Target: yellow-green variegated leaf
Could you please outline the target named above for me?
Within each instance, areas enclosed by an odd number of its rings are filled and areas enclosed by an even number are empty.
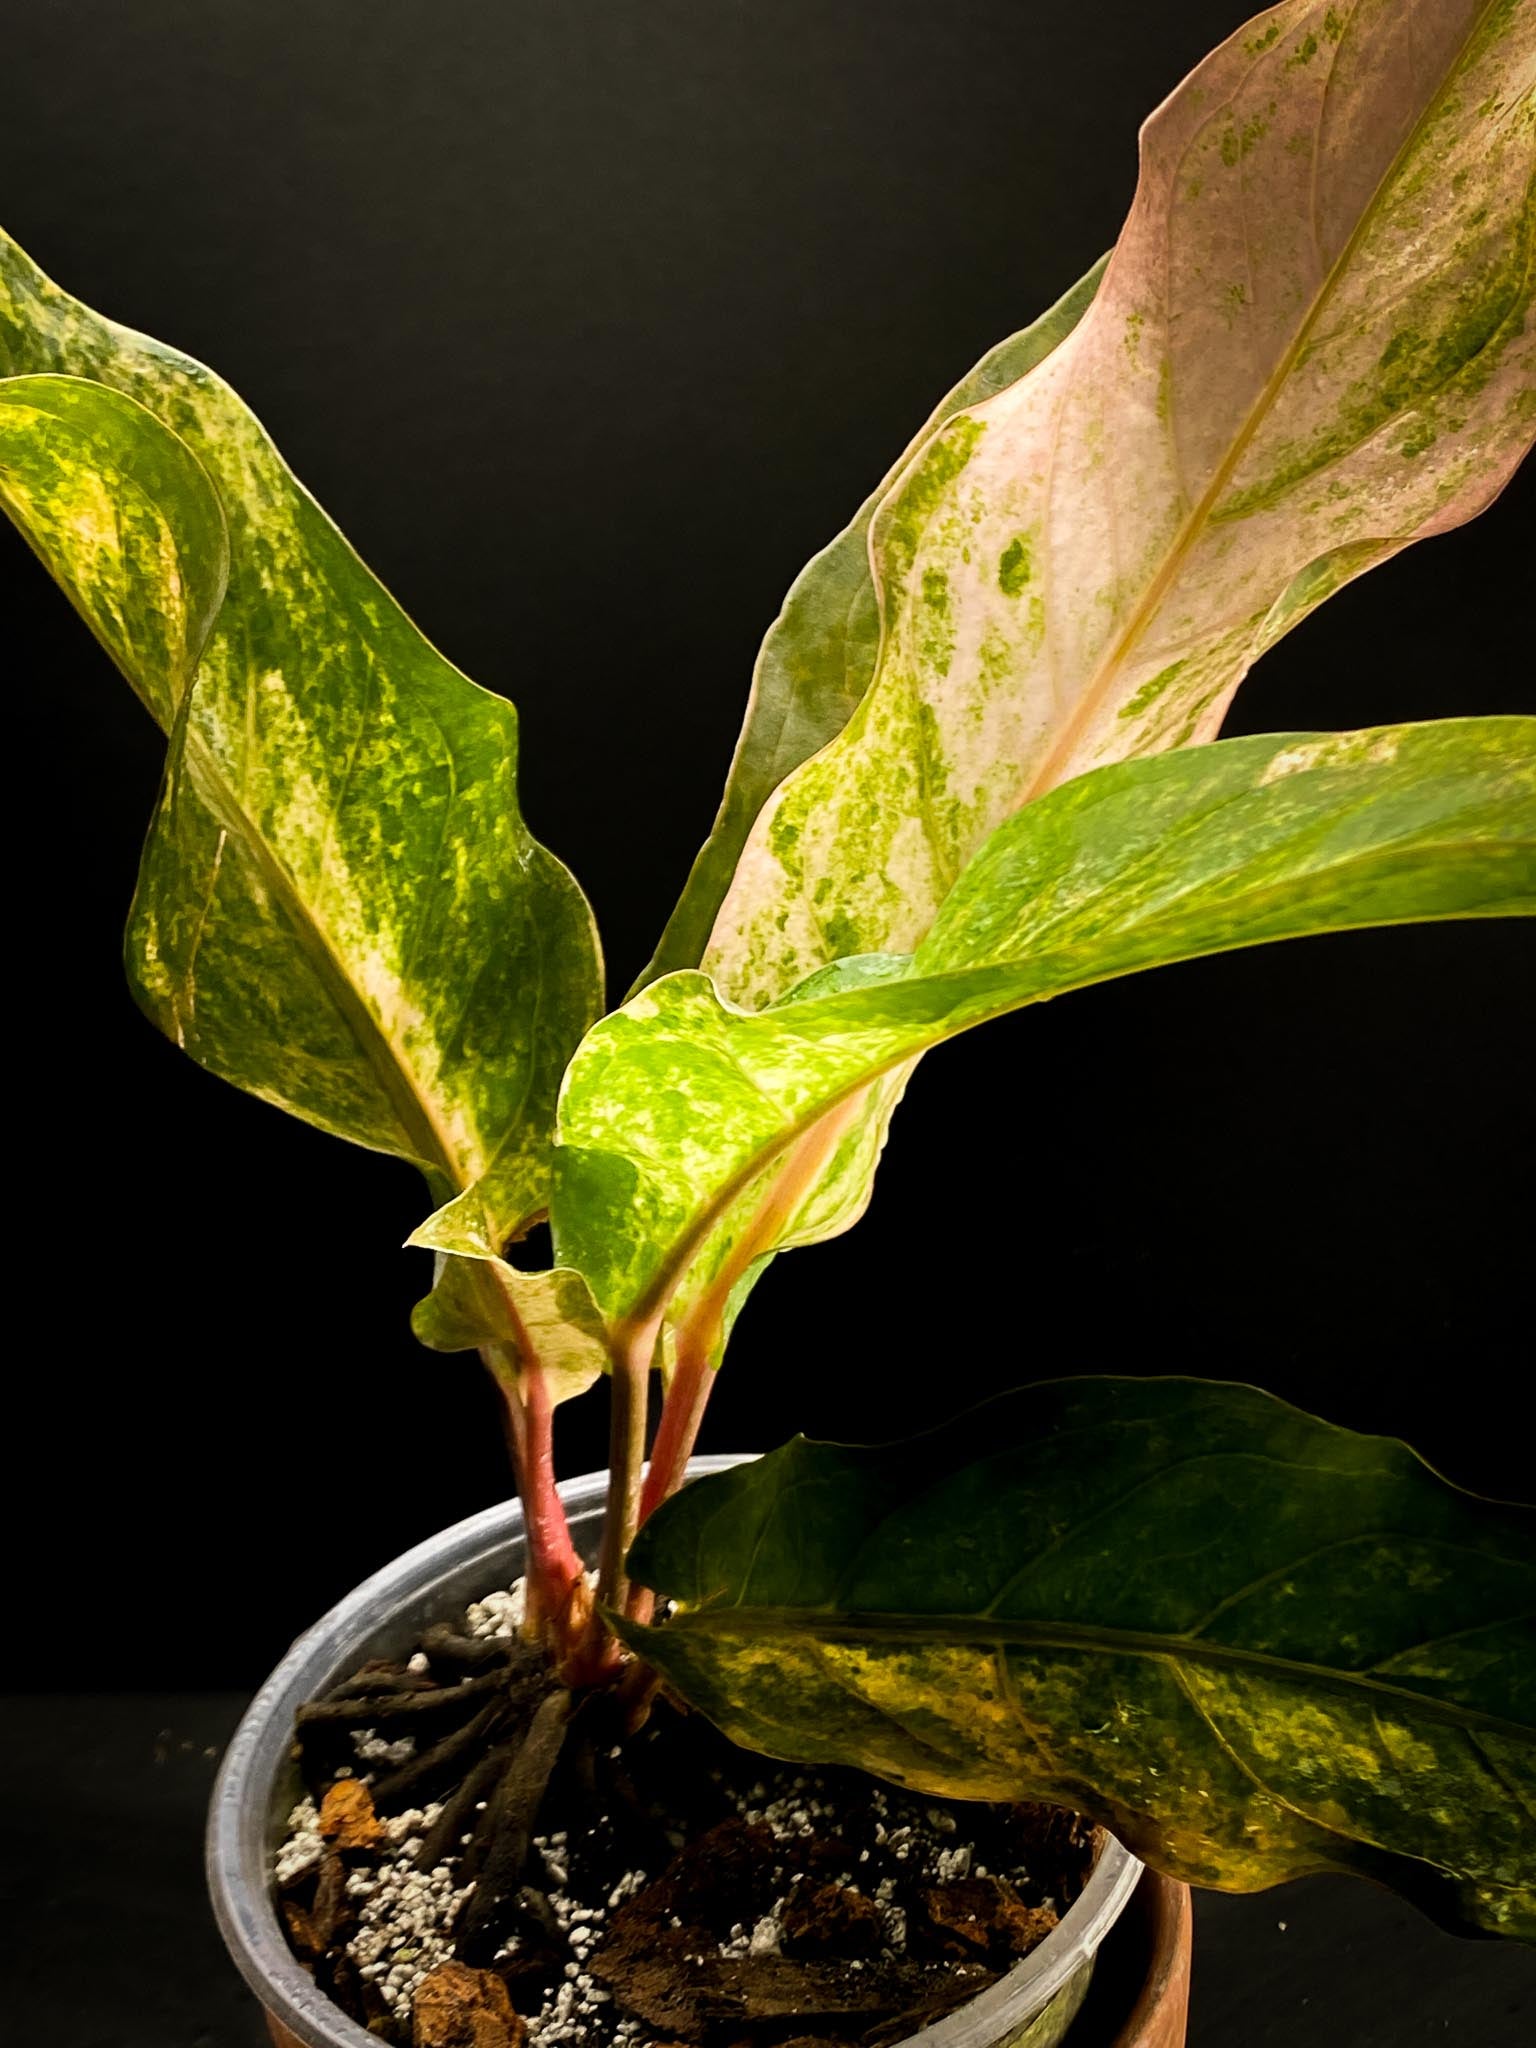
[[[792,586],[759,652],[746,714],[716,821],[638,988],[668,971],[697,965],[746,838],[765,801],[790,772],[832,740],[848,722],[875,670],[882,623],[870,561],[870,524],[880,501],[930,435],[959,413],[1019,380],[1071,332],[1092,299],[1108,259],[1104,259],[1030,327],[1000,343],[948,394],[842,533],[810,562]]]
[[[1006,821],[973,859],[914,956],[866,956],[833,964],[767,1011],[735,1007],[697,970],[663,978],[596,1025],[574,1057],[562,1092],[551,1217],[559,1258],[581,1270],[616,1331],[648,1330],[656,1317],[735,1283],[773,1249],[825,1235],[827,1192],[861,1186],[871,1164],[864,1092],[935,1044],[991,1017],[1120,974],[1260,941],[1404,920],[1536,913],[1536,719],[1497,718],[1384,728],[1351,734],[1262,736],[1107,766],[1068,783]]]
[[[43,375],[0,379],[0,501],[163,730],[170,731],[224,599],[229,567],[228,536],[217,492],[189,449],[134,400],[102,385],[74,378]]]
[[[1157,1868],[1198,1885],[1250,1892],[1320,1868],[1356,1872],[1390,1885],[1454,1926],[1536,1940],[1536,1511],[1477,1499],[1442,1481],[1401,1443],[1331,1427],[1249,1387],[1182,1380],[1087,1379],[1028,1388],[912,1443],[861,1449],[795,1440],[765,1459],[689,1486],[648,1521],[629,1556],[633,1577],[680,1604],[665,1626],[623,1632],[675,1689],[744,1745],[797,1761],[858,1766],[930,1793],[995,1800],[1034,1798],[1091,1814]]]
[[[516,1267],[488,1237],[476,1189],[435,1211],[407,1241],[437,1254],[433,1291],[415,1308],[411,1325],[420,1342],[444,1353],[481,1348],[491,1360],[509,1354],[516,1361],[537,1358],[554,1402],[572,1398],[594,1383],[609,1365],[605,1324],[583,1276],[571,1269],[527,1270]]]
[[[419,1164],[440,1202],[472,1185],[483,1232],[498,1247],[545,1208],[555,1097],[568,1055],[600,1006],[600,964],[590,910],[570,874],[526,829],[517,802],[517,719],[511,704],[473,685],[427,642],[290,472],[250,410],[202,365],[96,315],[49,282],[11,240],[0,237],[0,495],[170,737],[166,778],[143,858],[126,947],[134,993],[153,1020],[207,1068],[325,1129]]]
[[[1028,376],[952,418],[901,475],[872,525],[882,633],[875,675],[839,736],[785,781],[757,818],[701,961],[725,994],[752,1009],[766,1005],[829,959],[915,947],[976,847],[1019,806],[1093,766],[1211,738],[1251,661],[1341,584],[1413,541],[1460,525],[1493,498],[1536,433],[1532,162],[1536,141],[1536,0],[1290,0],[1253,20],[1205,61],[1146,124],[1137,197],[1102,284],[1077,326]]]

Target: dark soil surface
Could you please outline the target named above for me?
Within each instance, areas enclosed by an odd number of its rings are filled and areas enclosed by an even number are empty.
[[[796,1770],[737,1749],[699,1718],[659,1701],[642,1729],[628,1734],[612,1694],[569,1695],[558,1687],[540,1653],[511,1636],[479,1637],[433,1628],[409,1665],[369,1664],[300,1713],[296,1734],[309,1799],[294,1810],[277,1877],[280,1912],[294,1951],[348,2014],[398,2048],[795,2048],[895,2042],[986,1987],[1043,1938],[1080,1889],[1090,1859],[1087,1827],[1052,1809],[950,1803],[904,1792],[852,1772]]]

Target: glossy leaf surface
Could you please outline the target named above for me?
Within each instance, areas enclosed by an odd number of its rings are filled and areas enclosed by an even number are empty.
[[[586,1273],[599,1304],[614,1322],[640,1326],[671,1302],[781,1247],[825,1236],[847,1220],[838,1199],[860,1197],[873,1160],[862,1092],[942,1040],[1000,1013],[1117,975],[1259,941],[1407,920],[1536,912],[1536,720],[1493,717],[1329,735],[1281,735],[1237,740],[1095,770],[1025,808],[999,829],[972,862],[915,955],[856,958],[822,970],[771,1010],[747,1013],[723,1000],[703,973],[669,975],[598,1024],[575,1055],[562,1096],[552,1218],[560,1257]],[[986,1105],[977,1104],[977,1130],[956,1143],[984,1148]]]
[[[1,492],[14,516],[170,736],[167,776],[144,856],[128,934],[128,971],[139,1002],[161,1028],[211,1071],[339,1135],[417,1162],[440,1200],[474,1184],[484,1233],[499,1245],[545,1206],[555,1095],[570,1051],[600,1006],[600,964],[589,908],[567,870],[530,835],[517,806],[517,719],[511,704],[473,685],[430,645],[297,482],[248,408],[203,366],[99,317],[51,284],[11,241],[0,241]]]
[[[1029,1388],[914,1442],[865,1450],[796,1440],[756,1463],[695,1483],[653,1516],[630,1553],[634,1575],[682,1605],[666,1626],[625,1632],[676,1690],[743,1744],[802,1762],[852,1764],[937,1794],[1061,1803],[1093,1815],[1157,1868],[1196,1884],[1247,1892],[1317,1869],[1355,1871],[1391,1885],[1451,1924],[1536,1939],[1536,1510],[1477,1500],[1442,1481],[1401,1443],[1331,1427],[1251,1388],[1182,1380],[1084,1379]]]
[[[883,626],[876,674],[843,731],[785,783],[757,819],[701,962],[728,997],[763,1007],[830,959],[915,948],[977,846],[1017,807],[1093,766],[1211,738],[1252,660],[1341,585],[1402,547],[1468,520],[1496,494],[1536,434],[1532,157],[1536,146],[1536,4],[1523,0],[1291,0],[1248,23],[1198,67],[1145,126],[1136,201],[1097,294],[1076,327],[1031,373],[940,429],[884,500],[871,531]]]

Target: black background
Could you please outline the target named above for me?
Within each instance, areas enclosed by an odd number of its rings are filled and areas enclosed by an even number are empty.
[[[645,958],[713,812],[761,633],[800,563],[837,529],[937,396],[994,340],[1030,319],[1112,242],[1132,193],[1138,120],[1242,14],[1233,0],[1151,9],[1122,0],[633,0],[629,3],[12,0],[5,28],[0,200],[8,227],[69,290],[213,363],[256,407],[299,472],[446,653],[521,706],[526,812],[593,895],[618,992]],[[1340,1420],[1406,1435],[1464,1483],[1529,1496],[1529,1437],[1509,1424],[1529,1369],[1533,1007],[1529,931],[1507,924],[1366,933],[1148,974],[1008,1020],[929,1060],[901,1111],[870,1215],[850,1239],[782,1261],[748,1309],[705,1432],[709,1447],[764,1447],[794,1430],[864,1438],[901,1433],[1018,1380],[1080,1370],[1190,1370],[1250,1379]],[[315,1133],[199,1072],[136,1015],[118,968],[119,934],[159,770],[160,740],[21,545],[5,534],[0,559],[12,766],[9,836],[14,1198],[10,1458],[19,1561],[5,1637],[21,1685],[251,1686],[300,1627],[371,1567],[508,1488],[495,1409],[474,1362],[418,1352],[406,1325],[428,1261],[396,1249],[424,1208],[412,1171]],[[1246,684],[1228,729],[1242,732],[1536,708],[1529,662],[1530,476],[1479,522],[1381,568],[1295,632]],[[561,1418],[567,1472],[605,1461],[598,1394]]]

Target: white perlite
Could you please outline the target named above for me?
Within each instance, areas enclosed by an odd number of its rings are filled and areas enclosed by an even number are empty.
[[[606,1904],[584,1906],[566,1890],[569,1874],[569,1839],[564,1830],[534,1837],[532,1846],[542,1860],[547,1880],[546,1895],[557,1924],[567,1938],[572,1953],[559,1982],[545,1996],[539,2012],[526,2018],[530,2048],[573,2048],[588,2041],[600,2029],[603,2040],[630,2048],[648,2033],[640,2021],[626,2019],[615,2022],[607,2011],[612,1997],[584,1966],[602,1937],[608,1917],[648,1882],[646,1871],[628,1871],[608,1894]],[[516,1955],[520,1944],[516,1936],[500,1950],[497,1961]]]
[[[457,1911],[474,1886],[454,1887],[452,1859],[427,1872],[416,1869],[424,1831],[430,1828],[442,1809],[437,1803],[410,1809],[385,1821],[385,1830],[397,1853],[374,1868],[355,1870],[347,1881],[347,1896],[360,1902],[359,1929],[346,1946],[362,1977],[375,1985],[394,2018],[408,2019],[415,1996],[426,1976],[453,1957],[451,1931]]]
[[[768,1913],[759,1918],[750,1929],[740,1924],[732,1927],[728,1938],[718,1944],[718,1953],[725,1958],[779,1956],[783,1937],[782,1914],[783,1900],[779,1900]]]
[[[521,1629],[527,1614],[527,1587],[525,1578],[517,1578],[506,1591],[494,1590],[467,1606],[465,1618],[466,1633],[476,1639],[510,1638]],[[596,1573],[589,1568],[583,1574],[584,1583],[590,1588],[596,1588]]]
[[[875,1842],[900,1863],[909,1864],[915,1881],[942,1884],[972,1875],[985,1877],[986,1865],[973,1863],[973,1845],[943,1846],[958,1831],[956,1817],[939,1806],[892,1826],[890,1796],[876,1785],[867,1791]],[[835,1836],[841,1831],[842,1811],[821,1774],[807,1773],[795,1776],[778,1796],[770,1800],[768,1784],[759,1781],[735,1800],[739,1814],[749,1824],[767,1825],[777,1842],[790,1845],[819,1836]],[[730,1937],[719,1945],[718,1954],[729,1958],[780,1953],[786,1895],[751,1929],[733,1928]],[[886,1876],[868,1894],[882,1913],[883,1951],[887,1959],[907,1952],[907,1913],[894,1903],[896,1879]],[[856,1893],[862,1889],[857,1870],[838,1873],[836,1883]],[[804,1880],[804,1873],[795,1873],[789,1888]],[[857,1857],[862,1866],[870,1857],[866,1848]]]
[[[288,1816],[287,1836],[277,1854],[274,1873],[276,1882],[280,1887],[288,1885],[316,1865],[324,1854],[325,1844],[319,1829],[319,1815],[313,1800],[307,1797],[297,1803]]]
[[[491,1591],[480,1600],[469,1603],[466,1612],[466,1628],[470,1636],[478,1639],[511,1638],[521,1626],[526,1616],[526,1580],[519,1578],[508,1591]]]
[[[352,1730],[351,1739],[355,1755],[362,1762],[382,1762],[393,1766],[402,1764],[414,1757],[416,1750],[415,1737],[406,1735],[392,1741],[380,1736],[374,1728]]]

